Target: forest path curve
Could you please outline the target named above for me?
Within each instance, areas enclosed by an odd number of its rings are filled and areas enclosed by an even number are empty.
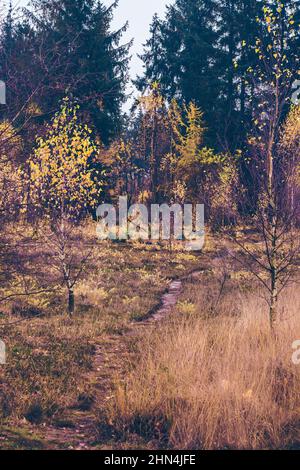
[[[95,352],[92,371],[86,377],[90,383],[93,394],[92,400],[82,397],[82,402],[67,409],[63,416],[53,425],[45,425],[42,430],[42,436],[48,449],[87,450],[97,449],[96,445],[102,440],[109,440],[110,434],[109,428],[105,427],[101,430],[101,410],[105,410],[113,398],[114,381],[116,377],[121,381],[124,374],[124,362],[131,354],[128,347],[128,340],[141,335],[145,330],[166,319],[177,303],[179,297],[183,291],[183,284],[185,280],[192,279],[197,280],[206,271],[198,269],[187,275],[171,281],[166,291],[162,296],[158,305],[150,311],[143,321],[133,321],[123,335],[109,337],[95,345]],[[99,438],[103,433],[103,439]]]

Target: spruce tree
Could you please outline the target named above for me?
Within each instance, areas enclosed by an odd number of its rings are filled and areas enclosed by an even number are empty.
[[[121,123],[121,107],[125,99],[125,83],[127,79],[128,52],[129,45],[120,45],[122,35],[128,25],[115,32],[111,32],[110,26],[114,9],[118,2],[114,2],[111,7],[107,8],[101,2],[93,0],[50,0],[33,0],[34,10],[41,13],[36,14],[35,19],[40,35],[46,34],[48,43],[60,54],[64,57],[64,61],[59,68],[60,83],[56,83],[59,90],[58,98],[67,93],[72,93],[81,102],[81,108],[87,115],[100,134],[102,141],[107,142],[118,130]]]
[[[11,102],[18,102],[21,109],[36,109],[33,118],[41,123],[50,119],[60,106],[60,102],[68,94],[79,100],[82,113],[99,135],[102,141],[106,143],[118,132],[122,124],[122,105],[126,99],[125,88],[128,71],[128,54],[130,44],[121,45],[121,39],[127,25],[115,32],[111,32],[111,23],[117,2],[107,8],[98,0],[32,0],[28,9],[11,27],[13,32],[11,40],[13,42],[12,53],[8,61],[7,28],[2,30],[2,53],[0,57],[0,67],[6,66],[7,73],[14,79],[7,82],[9,94],[17,91],[17,97],[12,97]]]
[[[139,80],[138,85],[141,90],[152,82],[156,81],[160,83],[162,93],[170,100],[175,97],[180,101],[189,102],[193,99],[204,112],[204,119],[210,129],[212,124],[209,111],[215,108],[218,95],[218,88],[216,67],[217,63],[217,54],[216,47],[217,33],[214,29],[216,0],[177,0],[173,6],[168,7],[165,20],[160,22],[155,15],[151,29],[152,36],[146,45],[145,53],[142,57],[145,64],[145,73],[144,80]]]

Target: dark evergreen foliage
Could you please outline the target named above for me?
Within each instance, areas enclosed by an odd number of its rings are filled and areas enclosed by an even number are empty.
[[[30,113],[32,118],[39,121],[48,120],[58,108],[61,99],[67,95],[72,95],[77,99],[86,118],[96,129],[105,144],[119,132],[122,124],[122,105],[126,99],[125,86],[128,76],[129,44],[121,45],[122,35],[128,25],[115,32],[111,31],[110,27],[114,9],[119,2],[115,2],[108,8],[96,0],[32,0],[30,9],[25,10],[21,18],[14,20],[10,11],[2,31],[0,57],[1,76],[6,80],[9,95],[7,113],[10,120],[14,119],[16,110],[27,110],[27,115],[21,112],[18,117],[19,125],[21,118],[24,122]]]
[[[164,96],[169,100],[175,97],[182,101],[189,102],[193,100],[203,110],[205,122],[208,129],[207,138],[209,144],[218,150],[232,151],[243,146],[253,115],[253,105],[254,85],[248,78],[248,72],[257,66],[259,59],[255,51],[255,40],[262,35],[260,24],[262,9],[266,2],[262,0],[176,0],[173,5],[168,7],[166,17],[162,20],[155,16],[151,28],[151,36],[145,46],[144,53],[141,57],[144,62],[145,74],[137,80],[137,87],[143,92],[153,81],[158,81]],[[286,20],[283,16],[283,25],[290,15],[294,14],[295,22],[299,24],[300,15],[299,0],[290,0],[283,2]],[[286,54],[291,56],[291,62],[299,49],[300,32],[298,26],[296,37],[288,37],[284,46]],[[272,0],[268,4],[276,8],[277,3]],[[300,65],[293,64],[295,71]]]

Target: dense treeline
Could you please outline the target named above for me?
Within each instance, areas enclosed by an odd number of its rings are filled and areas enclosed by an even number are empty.
[[[233,151],[243,145],[247,133],[251,126],[253,114],[253,101],[255,97],[255,85],[251,79],[251,72],[259,66],[261,60],[256,52],[256,39],[266,37],[269,33],[264,27],[264,18],[263,7],[267,5],[274,11],[278,8],[278,1],[250,0],[177,0],[167,10],[166,18],[162,20],[155,16],[151,28],[151,37],[147,43],[142,58],[145,65],[145,74],[136,82],[140,90],[145,90],[151,82],[156,81],[160,83],[163,96],[169,99],[177,97],[180,102],[194,100],[204,113],[204,118],[208,128],[207,141],[217,150]],[[298,68],[299,27],[300,4],[298,0],[290,0],[280,3],[281,7],[280,18],[282,25],[281,42],[295,75]],[[292,16],[295,23],[293,35],[287,26]]]
[[[137,98],[130,115],[125,116],[121,108],[126,99],[125,87],[128,76],[130,44],[123,44],[122,35],[127,25],[115,32],[110,29],[116,2],[107,8],[97,0],[55,1],[33,0],[26,9],[14,11],[12,6],[3,18],[0,42],[1,77],[7,85],[7,105],[1,107],[1,157],[4,167],[2,178],[6,193],[18,183],[22,189],[14,191],[18,208],[32,208],[31,162],[42,138],[47,142],[47,134],[57,115],[64,107],[63,100],[67,98],[69,107],[76,109],[76,119],[91,132],[93,155],[86,163],[102,189],[100,199],[114,200],[117,196],[127,194],[131,201],[156,202],[200,202],[205,204],[207,216],[213,226],[236,223],[240,216],[254,212],[262,194],[274,176],[284,188],[283,192],[293,198],[291,206],[295,206],[298,196],[297,169],[299,164],[297,151],[299,126],[297,107],[291,110],[293,86],[299,74],[299,1],[221,1],[216,0],[176,1],[168,7],[164,20],[154,16],[150,36],[142,56],[145,67],[144,76],[138,78],[136,84],[143,96]],[[286,151],[284,124],[287,117],[294,128],[292,150]]]
[[[1,137],[2,155],[8,155],[9,164],[20,164],[30,173],[28,162],[36,145],[36,136],[44,136],[47,126],[59,110],[63,99],[67,97],[79,106],[78,119],[91,128],[99,157],[91,163],[92,168],[105,175],[101,197],[111,199],[120,194],[128,194],[131,200],[150,202],[194,200],[205,203],[208,217],[216,224],[236,221],[239,214],[249,211],[260,192],[256,168],[268,172],[263,156],[258,165],[254,141],[257,137],[267,145],[268,135],[258,135],[263,117],[274,112],[273,90],[278,86],[281,101],[274,141],[279,142],[279,129],[290,109],[293,84],[299,73],[299,0],[277,1],[262,1],[177,0],[168,7],[164,20],[154,16],[148,41],[143,56],[145,74],[137,79],[136,84],[142,95],[136,102],[129,116],[124,116],[122,106],[126,100],[125,84],[128,79],[130,44],[123,44],[122,35],[127,25],[115,32],[110,29],[116,2],[108,8],[96,0],[56,1],[33,0],[26,9],[15,11],[11,8],[3,19],[0,42],[0,62],[1,78],[7,84],[7,106],[1,106]],[[277,84],[273,80],[277,73],[282,74]],[[28,187],[26,203],[31,199]],[[277,29],[275,37],[272,32],[273,25]]]

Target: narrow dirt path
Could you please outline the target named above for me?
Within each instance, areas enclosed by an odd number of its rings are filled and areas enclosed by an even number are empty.
[[[97,344],[95,353],[93,370],[87,375],[86,380],[90,382],[93,393],[93,400],[83,400],[75,406],[67,409],[60,421],[53,425],[45,426],[42,430],[42,436],[48,448],[53,449],[64,449],[87,450],[92,449],[99,440],[100,433],[99,426],[101,415],[101,410],[105,410],[113,396],[113,389],[114,377],[121,379],[124,372],[124,362],[131,354],[128,347],[129,340],[142,334],[147,329],[167,318],[176,304],[183,288],[183,281],[189,278],[198,278],[204,271],[198,270],[180,279],[170,282],[168,289],[162,297],[159,305],[143,321],[131,323],[130,327],[124,335],[109,337]],[[107,429],[102,432],[107,433]]]

